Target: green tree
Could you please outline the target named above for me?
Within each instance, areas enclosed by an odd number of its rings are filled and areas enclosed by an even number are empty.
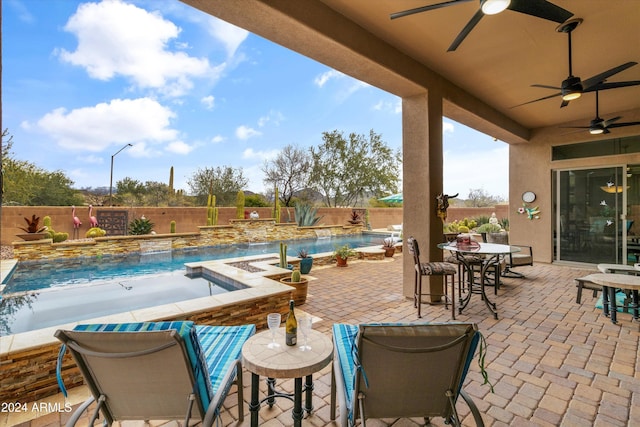
[[[144,183],[129,177],[126,177],[116,182],[115,194],[113,194],[114,204],[124,204],[132,206],[144,205],[144,197],[147,192]]]
[[[216,195],[216,202],[217,206],[231,206],[235,205],[236,193],[248,185],[248,181],[244,176],[241,168],[234,168],[229,166],[201,168],[199,168],[188,181],[188,185],[192,195],[196,197],[197,205],[206,205],[207,201],[207,197],[209,193]]]
[[[271,205],[269,203],[263,195],[259,194],[250,194],[252,195],[247,195],[245,198],[245,206],[248,207],[266,207]]]
[[[312,187],[322,193],[326,206],[354,206],[364,203],[368,195],[379,195],[397,192],[401,162],[400,154],[394,151],[382,140],[381,136],[371,130],[368,138],[364,135],[352,133],[345,137],[342,132],[335,130],[331,132],[323,132],[323,142],[320,146],[311,148],[312,167],[309,182]]]
[[[167,205],[169,193],[169,186],[165,183],[153,181],[147,181],[144,186],[145,190],[145,206],[163,206]]]
[[[265,175],[264,182],[268,187],[277,187],[279,191],[279,198],[284,206],[293,206],[293,198],[296,193],[304,189],[308,186],[310,173],[311,157],[309,151],[293,145],[287,145],[282,150],[273,160],[266,161],[261,168]]]
[[[78,204],[82,204],[83,200],[78,191],[72,188],[73,182],[61,171],[49,172],[27,161],[15,159],[11,151],[14,141],[6,128],[2,133],[2,188],[3,192],[2,199],[3,204],[35,206],[39,205],[60,206]]]

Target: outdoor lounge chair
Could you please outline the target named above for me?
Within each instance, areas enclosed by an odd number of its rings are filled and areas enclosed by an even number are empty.
[[[68,348],[92,395],[72,416],[67,425],[74,425],[92,403],[97,402],[89,425],[93,425],[100,413],[110,426],[114,421],[129,420],[184,420],[185,427],[191,418],[201,420],[203,425],[209,426],[213,424],[234,380],[237,384],[238,406],[238,417],[243,420],[243,393],[240,355],[243,344],[255,331],[255,325],[233,326],[196,326],[192,321],[174,322],[79,325],[72,330],[57,330],[55,336],[63,343],[58,360],[58,378],[62,391],[66,395],[60,374],[63,355]]]
[[[331,420],[336,418],[336,399],[340,403],[340,426],[354,425],[359,418],[364,427],[367,418],[424,417],[427,424],[430,417],[443,417],[447,423],[459,426],[460,422],[456,408],[456,402],[459,395],[467,402],[477,426],[484,426],[482,418],[474,402],[461,388],[481,336],[475,324],[365,324],[359,325],[333,324],[334,360],[332,370],[331,403]]]

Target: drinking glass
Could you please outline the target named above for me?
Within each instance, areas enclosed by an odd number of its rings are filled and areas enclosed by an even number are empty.
[[[312,328],[312,316],[303,316],[299,322],[299,326],[304,339],[303,345],[299,347],[301,351],[307,351],[311,350],[311,346],[308,345],[308,338],[310,331]]]
[[[267,317],[267,321],[268,327],[271,332],[272,341],[268,344],[268,348],[275,348],[280,347],[280,344],[275,341],[276,332],[280,325],[281,321],[281,313],[269,313]]]

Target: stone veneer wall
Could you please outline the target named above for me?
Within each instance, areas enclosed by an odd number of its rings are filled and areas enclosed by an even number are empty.
[[[109,236],[97,238],[87,241],[67,241],[59,243],[52,243],[51,239],[34,241],[14,242],[14,257],[19,261],[38,261],[65,258],[115,256],[141,252],[141,247],[146,251],[153,251],[155,246],[161,251],[168,245],[167,240],[171,240],[171,248],[175,250],[190,247],[202,247],[242,243],[249,243],[257,241],[273,241],[317,238],[317,230],[326,230],[334,236],[362,233],[363,225],[350,226],[336,225],[316,227],[299,227],[295,224],[277,224],[274,219],[257,220],[231,220],[231,225],[217,226],[201,226],[198,233],[184,233],[131,236]]]
[[[0,385],[0,402],[31,402],[60,392],[56,378],[56,363],[60,344],[49,344],[20,351],[0,354]],[[285,315],[288,310],[289,293],[282,293],[232,304],[215,307],[215,310],[190,314],[184,318],[171,318],[155,320],[191,320],[199,324],[216,325],[228,325],[255,324],[257,328],[264,328],[266,323],[266,312],[279,312]],[[66,388],[76,387],[83,383],[82,375],[67,351],[63,364],[62,374]]]

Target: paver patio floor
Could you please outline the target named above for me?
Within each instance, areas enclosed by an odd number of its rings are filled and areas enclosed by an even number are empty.
[[[630,314],[619,314],[619,324],[614,325],[597,309],[590,291],[584,291],[581,305],[576,304],[576,287],[573,279],[596,271],[538,263],[532,267],[519,268],[526,276],[525,280],[505,278],[497,296],[490,290],[490,297],[497,302],[499,319],[495,320],[478,296],[474,295],[468,307],[457,317],[457,321],[477,323],[487,341],[486,367],[494,387],[494,394],[483,384],[477,363],[472,365],[464,387],[478,405],[486,426],[640,426],[640,357],[638,351],[640,336],[640,323],[632,321]],[[331,267],[312,269],[307,303],[299,308],[321,319],[314,324],[314,329],[330,335],[332,323],[450,321],[450,311],[441,306],[424,306],[422,319],[418,319],[412,300],[402,297],[402,255],[396,255],[392,260],[351,262],[347,269]],[[336,426],[329,420],[330,384],[330,365],[315,376],[314,411],[302,424],[310,426]],[[260,425],[268,427],[291,426],[291,401],[280,399],[273,408],[263,407],[260,411]],[[35,427],[61,425],[69,415],[53,413],[28,421],[0,414],[0,427],[15,425]],[[245,420],[238,423],[235,391],[227,398],[221,417],[221,426],[249,426],[248,405],[245,405]],[[422,419],[371,420],[368,425],[404,427],[420,425]],[[473,425],[468,409],[461,401],[459,405],[464,425]],[[245,401],[250,397],[250,374],[244,371]],[[279,381],[279,387],[292,392],[293,380]],[[126,426],[145,425],[137,422],[122,424]],[[442,420],[433,420],[433,425],[444,425]],[[177,423],[161,423],[156,425],[177,426]],[[262,380],[263,393],[267,389]]]

